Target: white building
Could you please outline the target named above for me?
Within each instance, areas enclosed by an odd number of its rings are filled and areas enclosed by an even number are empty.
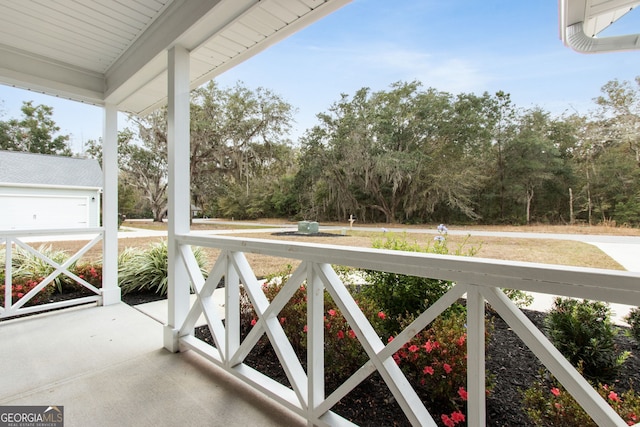
[[[103,184],[102,171],[97,160],[9,151],[0,151],[0,229],[10,230],[15,229],[80,228],[100,227],[100,201]]]

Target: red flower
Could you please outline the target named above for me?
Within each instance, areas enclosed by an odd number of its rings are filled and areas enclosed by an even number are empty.
[[[18,298],[22,298],[24,295],[24,293],[20,292],[18,292],[17,295]]]
[[[255,318],[251,320],[251,325],[254,326],[257,322],[257,321]]]
[[[419,347],[415,345],[411,345],[408,349],[410,352],[414,353],[418,351],[419,349]]]
[[[611,391],[608,396],[609,399],[614,402],[619,402],[620,400],[617,394],[613,391]]]
[[[434,348],[430,340],[426,341],[423,347],[424,347],[428,354],[429,353],[434,349],[432,348]]]
[[[466,340],[466,334],[465,332],[457,341],[457,345],[459,346],[463,346]]]
[[[386,319],[386,315],[383,311],[379,311],[381,312],[378,312],[378,317],[383,320]]]
[[[460,411],[456,411],[451,414],[452,421],[453,420],[457,425],[457,423],[464,422],[465,420],[465,415]]]
[[[559,396],[561,392],[560,391],[558,388],[554,387],[555,388],[551,388],[551,392],[555,397]]]
[[[281,317],[280,320],[280,324],[284,324],[286,320],[286,319],[285,317]]]
[[[447,415],[442,413],[441,418],[442,421],[446,427],[453,427],[455,426],[455,422]]]
[[[307,333],[308,331],[308,326],[306,325],[304,325],[303,330],[303,332]]]
[[[356,338],[356,334],[355,333],[351,328],[348,333],[349,337],[352,338]]]
[[[391,335],[388,339],[388,343],[389,342],[393,341],[394,337],[392,336]]]
[[[329,315],[332,316],[332,317],[336,315],[336,311],[333,309],[329,309],[328,312]]]
[[[337,333],[338,340],[339,339],[343,339],[344,337],[344,332],[341,330],[340,329]]]
[[[445,363],[444,365],[443,363],[443,368],[446,374],[448,374],[452,371],[452,367],[449,364]]]
[[[434,374],[434,370],[433,367],[429,366],[425,366],[422,373],[432,375]]]
[[[458,393],[461,398],[465,401],[467,401],[468,396],[468,392],[466,391],[464,387],[459,387]]]

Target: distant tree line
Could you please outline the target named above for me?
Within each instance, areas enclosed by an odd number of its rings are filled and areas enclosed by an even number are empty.
[[[344,221],[352,214],[361,222],[416,223],[436,222],[463,223],[595,223],[640,224],[640,77],[633,82],[613,80],[604,85],[591,113],[554,116],[540,108],[522,109],[512,104],[509,93],[452,94],[421,86],[419,82],[399,82],[378,93],[364,87],[352,95],[343,94],[327,111],[317,115],[318,123],[294,143],[287,138],[293,119],[293,107],[267,89],[250,90],[240,83],[222,90],[214,81],[191,93],[191,191],[193,204],[206,216],[245,219],[264,217]],[[131,119],[132,126],[119,133],[120,211],[130,216],[151,215],[159,221],[166,212],[167,161],[166,154],[166,110],[161,109],[145,117]],[[64,137],[56,137],[48,108],[25,103],[23,120],[0,121],[0,149],[34,150],[49,137],[48,154],[69,154]],[[90,141],[87,152],[94,156],[100,156],[100,141]],[[38,124],[45,121],[44,130]]]

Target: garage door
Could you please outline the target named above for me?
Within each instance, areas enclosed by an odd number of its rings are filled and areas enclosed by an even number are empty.
[[[26,229],[69,228],[79,228],[88,226],[88,209],[86,197],[68,197],[0,195],[0,229]]]

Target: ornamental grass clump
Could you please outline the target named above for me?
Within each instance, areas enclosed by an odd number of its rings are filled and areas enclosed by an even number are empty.
[[[123,294],[139,291],[149,290],[163,296],[167,295],[168,279],[168,254],[167,241],[163,240],[155,243],[150,244],[147,248],[126,248],[120,255],[118,259],[118,282]],[[207,273],[204,268],[206,260],[203,251],[199,248],[195,248],[193,251],[195,258],[205,278]]]
[[[581,366],[583,374],[586,378],[595,382],[604,382],[611,381],[630,353],[619,351],[614,340],[618,333],[618,328],[613,325],[610,319],[611,313],[609,306],[605,303],[597,301],[578,300],[558,297],[554,301],[554,305],[545,319],[545,328],[554,346],[575,366]]]
[[[12,276],[14,281],[19,280],[25,281],[32,280],[36,278],[45,278],[55,271],[55,267],[26,249],[18,246],[13,250],[12,257]],[[58,264],[63,264],[69,257],[66,251],[60,250],[55,250],[50,246],[41,245],[36,251]],[[52,283],[58,293],[63,293],[65,285],[73,284],[74,280],[63,274],[56,276]],[[5,253],[5,249],[0,252],[0,259],[4,259]],[[73,271],[74,264],[69,269]],[[4,267],[4,262],[1,266]]]

